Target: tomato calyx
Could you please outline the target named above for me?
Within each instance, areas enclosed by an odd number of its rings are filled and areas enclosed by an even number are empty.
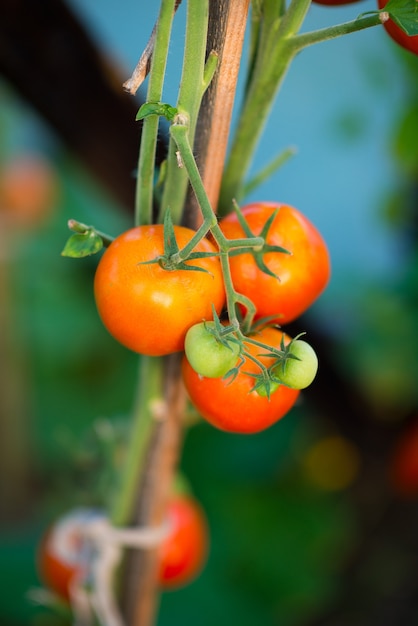
[[[252,238],[259,237],[265,242],[259,247],[239,248],[230,252],[230,256],[234,256],[245,253],[250,253],[253,255],[256,265],[262,272],[279,280],[281,278],[269,269],[264,260],[264,255],[267,253],[276,253],[291,254],[291,252],[282,246],[273,245],[266,243],[269,231],[280,209],[278,208],[271,214],[265,223],[259,235],[255,235],[252,231],[239,206],[235,201],[233,205],[239,223],[247,238]]]
[[[180,249],[177,242],[175,234],[174,226],[169,208],[165,213],[163,226],[164,240],[164,253],[148,261],[140,262],[144,265],[157,264],[163,269],[167,271],[187,270],[188,271],[197,271],[209,273],[205,268],[190,263],[190,261],[208,257],[218,256],[218,252],[197,252],[192,250],[203,237],[197,230],[196,234],[184,248]]]

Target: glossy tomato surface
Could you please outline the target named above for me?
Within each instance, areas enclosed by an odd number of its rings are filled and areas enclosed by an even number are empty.
[[[174,497],[169,501],[167,513],[170,530],[168,535],[160,547],[160,556],[159,581],[161,588],[170,589],[183,586],[191,582],[201,571],[206,561],[208,552],[209,538],[206,516],[197,501],[191,497],[182,494]]]
[[[389,20],[383,23],[385,29],[391,38],[402,47],[416,55],[418,55],[418,35],[413,36],[409,36],[398,26],[391,20]],[[378,0],[378,8],[383,10],[389,0]]]
[[[198,271],[179,269],[168,271],[156,264],[142,264],[162,255],[164,251],[163,224],[134,227],[116,238],[102,256],[97,268],[94,284],[95,299],[99,314],[105,326],[112,336],[127,348],[144,355],[159,356],[183,350],[186,332],[195,323],[212,319],[212,304],[219,313],[225,301],[223,281],[219,260],[216,256],[193,260],[192,264],[207,271]],[[186,227],[174,226],[178,248],[184,247],[195,233]],[[215,252],[215,247],[205,238],[198,245],[194,251]]]
[[[316,227],[298,210],[288,205],[263,202],[248,205],[242,208],[242,212],[254,235],[259,235],[267,221],[274,211],[279,210],[270,228],[266,239],[267,243],[285,248],[290,254],[279,252],[267,252],[263,258],[266,265],[277,277],[266,274],[257,266],[253,256],[249,253],[232,256],[230,262],[232,278],[235,289],[252,300],[257,310],[257,318],[277,315],[277,322],[282,325],[292,321],[304,312],[319,296],[329,281],[330,273],[330,260],[326,244]],[[220,227],[227,238],[234,239],[244,237],[244,232],[235,213],[227,216],[220,222]]]
[[[182,374],[187,391],[192,402],[202,417],[216,427],[227,432],[247,434],[259,432],[267,428],[284,416],[294,405],[299,394],[299,390],[291,389],[283,385],[270,395],[270,399],[257,393],[254,389],[255,380],[251,374],[259,374],[259,367],[249,359],[244,363],[235,379],[231,382],[220,378],[205,378],[195,372],[185,356],[182,365]],[[283,332],[273,328],[265,328],[253,337],[258,341],[279,349]],[[267,368],[273,364],[273,358],[259,356],[262,351],[259,347],[247,344],[248,351],[259,358]]]
[[[83,535],[85,524],[101,515],[99,512],[89,509],[75,509],[58,519],[45,534],[39,546],[37,557],[37,564],[39,575],[44,585],[53,591],[63,599],[68,601],[70,597],[70,587],[76,578],[84,575],[87,571],[90,554],[90,549]]]

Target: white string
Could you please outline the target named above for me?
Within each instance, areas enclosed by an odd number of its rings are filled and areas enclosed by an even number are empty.
[[[168,534],[170,528],[168,522],[164,522],[160,526],[136,528],[114,528],[105,517],[96,517],[86,522],[83,534],[93,547],[90,568],[93,589],[90,593],[85,590],[86,577],[82,580],[75,580],[71,593],[71,598],[76,620],[73,626],[90,626],[93,622],[92,607],[102,626],[123,626],[123,620],[113,594],[113,574],[121,558],[121,547],[140,548],[151,548],[160,544]]]

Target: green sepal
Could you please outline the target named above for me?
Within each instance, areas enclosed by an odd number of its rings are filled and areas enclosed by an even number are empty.
[[[161,117],[165,117],[168,121],[172,122],[177,114],[178,112],[177,108],[170,105],[166,103],[156,102],[145,102],[139,109],[136,116],[136,121],[141,120],[153,115],[157,115]]]
[[[408,35],[410,36],[414,36],[418,35],[418,4],[417,0],[389,0],[389,1],[382,10],[388,12],[392,21]]]
[[[70,236],[66,243],[64,248],[61,253],[61,256],[76,258],[83,258],[97,253],[105,246],[102,238],[93,228],[89,228],[84,234],[76,233]]]
[[[165,212],[163,225],[164,227],[164,255],[150,261],[144,262],[149,264],[158,262],[162,268],[168,271],[182,270],[193,271],[198,271],[206,273],[211,273],[204,268],[198,266],[192,265],[186,261],[190,259],[202,258],[206,256],[213,256],[212,253],[191,253],[185,261],[173,261],[171,258],[179,253],[179,247],[176,240],[173,221],[169,207]]]
[[[288,250],[280,246],[272,245],[265,243],[264,244],[261,250],[252,249],[248,250],[253,256],[257,266],[261,271],[267,275],[271,276],[280,280],[280,277],[278,276],[268,268],[264,261],[264,254],[273,252],[278,253],[291,254]],[[248,238],[256,236],[251,230],[238,204],[234,201],[234,210],[241,227]],[[259,236],[266,240],[268,233],[273,222],[277,215],[279,209],[276,209],[265,223]],[[242,248],[235,253],[238,254],[243,253]],[[231,256],[236,255],[232,251]]]

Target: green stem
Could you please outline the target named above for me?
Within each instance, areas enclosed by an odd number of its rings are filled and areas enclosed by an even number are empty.
[[[133,430],[130,434],[126,459],[120,482],[120,488],[116,494],[111,511],[111,520],[114,525],[123,526],[131,522],[134,507],[138,494],[138,488],[145,470],[144,461],[154,430],[156,415],[162,397],[163,383],[163,360],[159,358],[141,356],[139,366],[138,395],[133,417]]]
[[[386,21],[384,12],[382,13],[377,11],[367,15],[362,15],[354,20],[344,23],[328,27],[314,31],[297,35],[289,42],[290,47],[297,53],[304,48],[314,44],[319,43],[348,34],[379,25],[381,25]]]
[[[193,144],[196,123],[202,97],[206,86],[205,81],[213,70],[211,65],[205,70],[206,38],[208,23],[208,0],[188,0],[186,36],[182,76],[177,105],[178,113],[188,115],[190,140]],[[185,170],[178,167],[175,142],[170,141],[167,163],[166,177],[160,211],[160,222],[168,206],[170,209],[172,217],[174,223],[180,223],[187,191],[188,176]]]
[[[187,120],[183,119],[181,123],[176,123],[171,126],[170,132],[177,149],[181,156],[182,164],[195,194],[204,219],[203,223],[188,244],[177,255],[178,260],[182,261],[186,259],[198,243],[210,230],[218,246],[221,251],[228,251],[233,248],[252,249],[262,247],[265,240],[261,237],[250,237],[232,240],[228,240],[224,235],[218,224],[218,221],[209,200],[199,171],[195,160],[189,138]]]
[[[259,52],[248,88],[223,179],[218,210],[220,216],[230,212],[233,199],[242,196],[241,190],[262,132],[278,90],[293,58],[304,47],[380,24],[384,19],[380,13],[361,16],[355,20],[309,33],[298,34],[310,4],[310,0],[292,0],[286,12],[281,19],[273,20],[268,24],[264,23],[260,33],[260,41]]]
[[[226,168],[221,189],[218,211],[221,215],[230,212],[233,199],[239,196],[243,181],[245,179],[258,142],[280,85],[296,52],[289,45],[289,40],[292,35],[299,30],[310,4],[310,0],[292,0],[284,16],[277,15],[276,19],[269,19],[264,15],[260,38],[259,54],[256,60],[252,77],[246,96]],[[274,7],[269,8],[272,12]]]
[[[152,223],[153,196],[155,161],[159,121],[159,116],[150,116],[143,121],[143,125],[138,165],[135,207],[135,224],[148,224]],[[162,0],[157,26],[155,44],[152,59],[147,96],[147,101],[156,102],[161,101],[173,18],[175,11],[175,0]]]

